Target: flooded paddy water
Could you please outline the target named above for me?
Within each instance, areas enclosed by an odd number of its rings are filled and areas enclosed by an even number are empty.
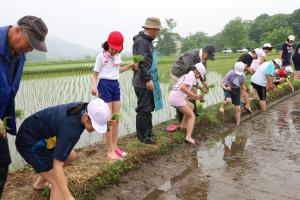
[[[234,199],[281,200],[300,200],[300,194],[300,93],[268,109],[267,113],[261,113],[241,123],[241,126],[235,128],[215,139],[210,138],[198,146],[188,146],[184,144],[174,149],[169,153],[158,158],[142,164],[140,169],[133,171],[122,177],[119,183],[100,190],[96,199],[117,199],[172,200],[207,200]]]
[[[44,79],[39,79],[27,77],[21,83],[20,88],[15,101],[17,109],[23,110],[25,114],[23,118],[17,121],[17,126],[19,127],[23,120],[31,114],[47,107],[70,102],[79,101],[88,101],[96,97],[90,96],[91,80],[91,74],[77,74],[79,75],[54,77],[52,76],[42,78]],[[125,72],[120,76],[121,96],[121,116],[119,132],[119,136],[121,136],[135,132],[135,117],[136,97],[131,83],[132,77],[132,72]],[[167,80],[167,83],[160,83],[164,101],[164,109],[153,113],[153,123],[154,125],[165,121],[175,117],[175,110],[167,104],[167,97],[172,86]],[[14,137],[8,136],[12,160],[11,169],[19,169],[23,167],[25,163],[16,150],[14,142]],[[89,134],[85,131],[81,137],[75,148],[80,148],[103,140],[103,134]],[[221,87],[217,87],[212,89],[205,97],[206,101],[204,107],[221,102],[223,99],[223,93]],[[218,85],[221,79],[221,75],[213,72],[208,74],[208,81],[212,84]]]

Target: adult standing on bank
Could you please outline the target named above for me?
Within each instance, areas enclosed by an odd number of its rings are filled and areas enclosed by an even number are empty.
[[[138,70],[134,70],[134,75],[132,80],[135,92],[138,99],[137,103],[136,112],[136,134],[139,140],[147,144],[154,144],[155,142],[152,133],[152,111],[159,109],[156,105],[157,101],[156,100],[161,99],[161,95],[159,92],[154,95],[156,89],[159,90],[159,84],[157,72],[156,54],[152,43],[159,33],[161,28],[161,23],[159,18],[155,17],[150,17],[146,19],[144,26],[142,26],[144,30],[138,33],[133,39],[133,55],[139,55],[143,57],[143,61],[138,62]]]
[[[26,60],[25,55],[26,52],[30,52],[34,49],[45,52],[47,51],[47,49],[44,41],[48,31],[47,27],[41,18],[33,16],[25,16],[17,21],[17,25],[0,27],[0,100],[0,119],[1,125],[4,119],[7,122],[4,129],[0,127],[3,131],[0,137],[0,199],[7,177],[8,167],[11,161],[8,145],[8,141],[5,135],[6,131],[13,135],[16,135],[15,108],[14,100],[18,90],[20,82],[24,64]]]
[[[291,61],[291,57],[293,50],[293,45],[295,40],[295,36],[293,35],[289,35],[285,43],[283,43],[280,49],[279,53],[279,57],[282,61],[282,66],[284,67],[291,66],[292,62]]]

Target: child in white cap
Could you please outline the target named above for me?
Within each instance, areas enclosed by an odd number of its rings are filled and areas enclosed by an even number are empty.
[[[24,120],[19,129],[16,139],[16,146],[18,151],[28,164],[32,166],[39,176],[33,186],[34,189],[41,190],[50,183],[52,187],[51,192],[50,199],[62,199],[75,200],[68,187],[67,177],[64,172],[63,167],[71,164],[74,159],[76,159],[76,154],[73,149],[85,129],[89,132],[97,131],[99,133],[105,133],[107,130],[107,125],[112,123],[111,118],[111,112],[107,103],[100,99],[93,99],[90,103],[76,102],[50,107],[33,114]]]
[[[292,63],[292,58],[291,60],[293,49],[293,45],[295,41],[295,36],[293,35],[289,35],[285,43],[283,43],[280,49],[279,53],[279,57],[282,61],[282,66],[287,67],[285,66],[290,66]]]
[[[193,111],[194,110],[194,106],[191,102],[187,100],[187,96],[195,99],[196,100],[203,100],[203,96],[197,94],[191,91],[193,86],[196,86],[196,79],[199,79],[204,77],[206,73],[206,69],[202,63],[197,63],[192,69],[190,72],[180,77],[169,95],[168,101],[170,105],[174,107],[180,111],[184,115],[180,128],[183,129],[187,129],[186,137],[186,141],[192,144],[196,144],[192,136],[195,120],[195,115]]]
[[[274,78],[276,73],[275,72],[276,69],[280,69],[282,65],[282,63],[281,59],[277,58],[273,60],[268,62],[264,62],[251,77],[251,83],[253,87],[256,91],[259,97],[260,101],[260,106],[261,110],[266,111],[267,107],[266,98],[267,100],[267,91],[273,91],[275,87],[273,81]]]
[[[231,103],[235,105],[236,109],[236,124],[239,125],[240,121],[240,116],[241,112],[240,105],[240,94],[241,86],[244,86],[245,76],[243,72],[244,70],[244,63],[242,62],[236,62],[234,69],[230,70],[225,76],[220,85],[224,89],[224,93],[225,99],[219,110],[220,110],[220,112],[224,113],[224,106]]]

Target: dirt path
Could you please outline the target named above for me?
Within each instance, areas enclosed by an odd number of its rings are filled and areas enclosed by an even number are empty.
[[[170,153],[159,158],[142,164],[141,169],[133,171],[122,177],[120,183],[101,190],[95,198],[97,200],[103,199],[107,200],[112,199],[126,200],[131,199],[144,199],[148,200],[157,199],[163,200],[190,199],[248,199],[279,200],[300,199],[300,96],[299,94],[278,104],[271,108],[265,113],[260,114],[242,123],[238,128],[231,131],[215,140],[209,140],[196,147],[182,145],[177,148],[172,150]]]

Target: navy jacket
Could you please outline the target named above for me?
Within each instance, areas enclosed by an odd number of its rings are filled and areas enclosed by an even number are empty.
[[[24,53],[21,53],[19,59],[14,79],[13,80],[10,63],[11,53],[9,52],[7,38],[9,26],[4,27],[0,27],[0,117],[2,120],[6,117],[8,121],[7,125],[9,128],[8,132],[11,134],[16,135],[15,109],[14,99],[19,88],[22,73],[24,64],[26,59]],[[0,138],[0,164],[10,164],[10,159],[7,140],[6,138]]]
[[[18,65],[14,79],[11,73],[11,67],[9,63],[11,55],[8,49],[7,42],[7,35],[9,26],[5,27],[0,27],[0,117],[2,120],[6,117],[8,117],[8,124],[7,124],[9,128],[8,132],[11,134],[16,135],[15,111],[14,100],[18,90],[21,79],[24,64],[26,60],[24,52],[20,54]]]

